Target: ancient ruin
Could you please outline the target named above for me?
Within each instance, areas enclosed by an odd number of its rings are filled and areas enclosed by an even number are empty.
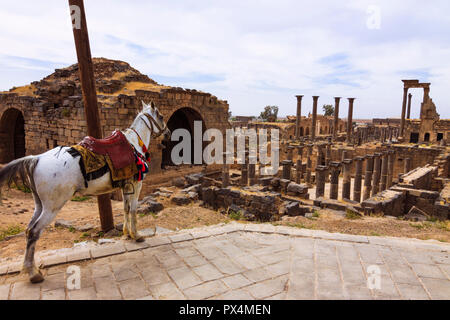
[[[273,176],[260,175],[261,164],[247,155],[244,164],[201,165],[184,178],[180,178],[180,169],[173,165],[170,154],[175,142],[157,143],[150,151],[150,174],[154,175],[176,167],[176,185],[182,188],[173,203],[182,204],[198,198],[206,206],[216,209],[242,211],[246,220],[273,221],[279,220],[284,216],[304,215],[318,208],[331,208],[344,211],[351,210],[363,215],[377,213],[393,216],[404,216],[414,209],[441,220],[448,219],[449,150],[446,146],[450,139],[450,120],[440,120],[433,101],[429,96],[430,84],[412,80],[404,80],[404,97],[400,122],[393,119],[374,119],[371,124],[355,125],[353,119],[356,98],[347,98],[348,112],[344,114],[340,96],[334,99],[334,116],[317,115],[318,96],[312,97],[312,115],[302,116],[302,104],[306,103],[304,95],[296,95],[296,116],[288,116],[284,121],[272,122],[256,121],[250,117],[240,117],[228,122],[228,104],[207,93],[161,85],[134,69],[124,62],[99,58],[94,60],[95,73],[104,135],[128,125],[140,106],[141,101],[155,101],[167,121],[169,129],[184,128],[193,134],[195,120],[201,121],[203,129],[218,128],[224,134],[227,128],[253,129],[258,133],[262,130],[279,129],[280,171]],[[0,162],[4,163],[28,154],[40,153],[57,146],[75,144],[86,135],[86,124],[84,119],[77,65],[59,69],[42,80],[0,94],[0,117],[1,121]],[[407,103],[408,88],[424,88],[424,95],[419,119],[410,119],[411,95]],[[171,175],[165,175],[165,183],[171,184]],[[151,183],[147,183],[148,191],[152,190]],[[236,159],[237,154],[230,154],[231,158]]]
[[[60,145],[69,145],[77,143],[86,135],[87,130],[84,112],[77,63],[67,68],[61,69],[41,80],[26,86],[12,89],[8,92],[0,92],[0,163],[5,163],[28,154],[38,154]],[[103,130],[105,136],[117,129],[124,129],[129,125],[141,106],[141,101],[148,102],[153,101],[167,120],[169,129],[184,128],[193,133],[193,121],[202,121],[204,129],[213,128],[224,130],[228,127],[228,104],[213,95],[195,90],[176,88],[160,85],[122,61],[116,61],[98,57],[94,62],[94,69]],[[160,173],[163,167],[172,165],[170,155],[172,145],[162,146],[155,143],[150,151],[151,161],[150,165],[152,174]]]

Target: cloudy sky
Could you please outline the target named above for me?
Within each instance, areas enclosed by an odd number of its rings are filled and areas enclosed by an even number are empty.
[[[233,115],[257,115],[267,104],[280,106],[280,115],[295,114],[297,94],[304,94],[303,115],[311,110],[313,95],[320,95],[319,106],[334,102],[333,96],[356,97],[354,116],[360,118],[385,117],[399,117],[403,92],[401,79],[418,79],[432,84],[430,93],[442,118],[450,118],[450,2],[446,0],[421,1],[415,0],[355,0],[351,1],[319,0],[315,1],[283,0],[229,0],[225,1],[181,0],[160,1],[146,0],[85,0],[92,55],[123,60],[160,83],[206,91],[228,101]],[[23,1],[2,1],[0,13],[0,91],[41,79],[54,70],[77,62],[67,1],[55,0]],[[412,115],[418,117],[423,91],[414,88]],[[347,100],[341,102],[342,117],[347,117]]]

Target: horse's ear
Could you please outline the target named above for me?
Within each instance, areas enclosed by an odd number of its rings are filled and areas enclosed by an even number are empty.
[[[147,106],[143,100],[141,100],[143,108],[143,111]]]
[[[151,101],[150,105],[152,109],[155,109],[155,105],[153,101]]]

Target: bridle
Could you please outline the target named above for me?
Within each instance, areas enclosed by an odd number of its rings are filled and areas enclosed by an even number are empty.
[[[151,127],[151,129],[148,125],[146,121],[143,121],[149,130],[150,130],[152,139],[153,138],[156,138],[160,136],[167,128],[166,123],[162,129],[160,126],[153,117],[148,114],[144,112],[142,114],[146,116],[150,123]],[[154,132],[153,127],[155,127],[158,129],[158,133],[156,135]]]
[[[143,116],[139,116],[139,119],[142,120],[150,132],[151,138],[156,138],[163,134],[163,133],[167,128],[166,123],[162,129],[160,126],[154,119],[154,118],[148,114],[144,112],[141,113],[146,116],[150,123],[150,127],[147,123],[142,117]],[[149,146],[146,146],[140,136],[138,132],[132,127],[130,129],[136,134],[139,142],[139,144],[146,156],[144,157],[147,159],[148,150]],[[154,128],[155,126],[157,130],[158,128],[158,133],[155,133]]]

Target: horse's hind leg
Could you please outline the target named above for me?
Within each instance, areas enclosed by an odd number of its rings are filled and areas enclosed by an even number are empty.
[[[142,187],[142,181],[134,184],[134,188],[135,192],[131,195],[127,195],[126,198],[124,196],[125,210],[126,213],[128,209],[129,219],[129,223],[128,227],[129,227],[128,231],[131,238],[135,240],[136,242],[140,242],[144,241],[144,237],[139,234],[137,230],[137,219],[136,214],[138,202],[139,195]]]
[[[37,220],[27,231],[27,243],[24,264],[24,271],[28,272],[29,276],[30,282],[34,283],[38,283],[43,281],[44,279],[38,268],[35,266],[34,261],[35,246],[45,228],[50,224],[57,214],[49,211],[44,208],[41,214]]]
[[[37,193],[33,191],[32,193],[34,200],[35,204],[35,208],[34,213],[31,219],[27,228],[27,232],[36,222],[37,220],[40,216],[42,212],[42,203]]]
[[[40,273],[34,264],[34,255],[36,242],[39,237],[37,235],[33,228],[36,224],[42,213],[42,203],[38,195],[33,191],[33,196],[35,203],[35,208],[34,213],[31,220],[28,225],[26,232],[27,243],[23,266],[23,271],[27,273],[32,277],[34,282],[38,282],[42,281],[37,274],[41,274]]]
[[[129,195],[127,195],[124,193],[124,189],[122,189],[123,200],[124,208],[124,213],[123,232],[123,236],[126,240],[127,239],[130,237],[129,229],[130,223],[130,216],[129,211],[130,213],[129,203],[128,199]]]

